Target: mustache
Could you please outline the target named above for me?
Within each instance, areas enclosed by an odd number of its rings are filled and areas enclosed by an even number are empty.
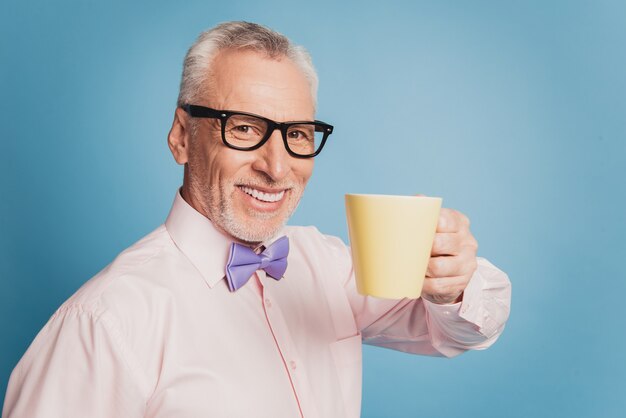
[[[268,178],[265,179],[261,178],[241,178],[243,179],[238,179],[232,182],[234,185],[238,186],[257,187],[261,187],[277,189],[295,189],[301,186],[295,182],[291,181],[282,181],[278,182]]]

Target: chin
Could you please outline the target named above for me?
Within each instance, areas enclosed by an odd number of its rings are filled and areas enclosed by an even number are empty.
[[[274,237],[282,227],[282,224],[281,227],[273,228],[270,230],[259,230],[251,231],[253,230],[239,231],[233,231],[232,235],[239,240],[244,242],[251,243],[260,243],[268,240]],[[238,235],[234,235],[235,232]]]
[[[282,203],[281,207],[271,210],[264,208],[258,209],[250,205],[231,200],[226,200],[219,213],[220,227],[234,238],[247,243],[260,243],[276,236],[286,223],[297,206],[299,199],[292,195],[289,195],[287,200]]]
[[[265,241],[275,236],[286,223],[286,218],[275,214],[271,215],[267,213],[259,213],[258,216],[247,216],[245,221],[237,221],[233,219],[223,219],[223,229],[233,237],[243,242],[258,243]]]

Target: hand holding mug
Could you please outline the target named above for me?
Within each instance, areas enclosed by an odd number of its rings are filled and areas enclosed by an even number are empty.
[[[462,295],[477,267],[477,260],[476,256],[478,245],[476,240],[470,232],[470,223],[468,217],[462,213],[453,209],[441,208],[438,223],[424,282],[421,295],[426,299],[437,304],[445,304],[458,302],[462,299]]]

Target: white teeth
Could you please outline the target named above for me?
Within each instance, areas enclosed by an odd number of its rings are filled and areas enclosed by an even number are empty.
[[[275,202],[281,200],[285,192],[284,190],[278,193],[265,193],[255,189],[243,186],[239,186],[246,194],[250,195],[259,200],[266,202]]]

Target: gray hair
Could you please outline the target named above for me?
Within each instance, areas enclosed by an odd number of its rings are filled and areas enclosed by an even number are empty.
[[[299,67],[309,82],[314,105],[316,101],[318,84],[318,78],[310,56],[304,47],[294,44],[285,36],[264,26],[250,22],[236,21],[222,23],[200,34],[197,40],[190,48],[185,56],[178,100],[178,105],[194,103],[203,92],[203,88],[210,73],[211,61],[219,51],[229,49],[248,49],[263,53],[273,59],[285,57],[291,60]]]

